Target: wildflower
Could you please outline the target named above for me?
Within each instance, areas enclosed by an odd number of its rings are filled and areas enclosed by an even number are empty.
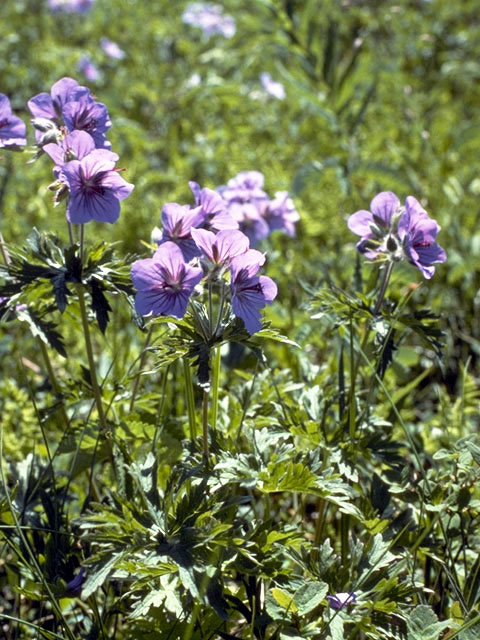
[[[65,586],[66,592],[68,592],[68,595],[74,596],[78,596],[81,592],[82,586],[85,580],[85,568],[81,567],[79,572],[75,575],[73,579],[68,582]]]
[[[402,215],[398,224],[398,236],[402,242],[402,246],[408,260],[420,270],[425,278],[429,279],[434,275],[435,269],[431,264],[445,262],[446,258],[446,253],[435,241],[437,233],[441,228],[436,221],[430,218],[427,213],[416,199],[409,195],[406,200],[405,211]]]
[[[64,164],[73,160],[81,160],[95,149],[95,143],[93,139],[86,131],[74,130],[57,143],[50,143],[43,146],[43,151],[45,151],[56,164],[54,171],[56,176]],[[110,157],[116,161],[119,157],[112,153]]]
[[[215,265],[219,266],[229,264],[233,258],[248,251],[249,247],[249,241],[246,235],[239,231],[230,229],[221,231],[216,234],[204,229],[192,229],[191,232],[192,237],[198,248],[200,248],[208,259]]]
[[[446,253],[435,241],[438,232],[440,227],[435,220],[431,219],[417,200],[412,196],[407,196],[404,208],[395,194],[391,192],[382,192],[371,201],[371,211],[360,210],[349,217],[348,224],[350,230],[361,236],[361,240],[356,244],[358,250],[371,260],[384,259],[395,261],[406,259],[419,269],[425,278],[430,279],[433,275],[436,269],[431,265],[446,261]]]
[[[235,33],[236,30],[234,18],[229,15],[223,13],[223,8],[219,5],[206,3],[194,2],[188,4],[182,15],[182,19],[185,24],[201,28],[204,34],[208,36],[218,34],[230,39]]]
[[[162,214],[163,232],[159,244],[166,242],[173,242],[178,245],[182,252],[186,262],[190,261],[193,257],[200,255],[200,251],[191,236],[191,229],[195,227],[200,227],[204,220],[204,215],[200,206],[192,209],[187,205],[180,205],[176,203],[166,203],[162,210]]]
[[[273,80],[270,74],[266,72],[262,72],[260,75],[260,81],[263,87],[268,94],[282,101],[286,96],[285,88],[282,83]]]
[[[174,242],[164,242],[151,258],[136,261],[132,266],[131,273],[133,283],[138,292],[135,299],[135,305],[137,312],[141,315],[170,315],[180,319],[185,315],[189,300],[194,288],[204,276],[201,268],[189,266],[185,261],[181,249]]]
[[[234,178],[230,179],[225,187],[221,187],[219,191],[224,199],[228,202],[249,202],[253,200],[265,200],[269,198],[263,189],[264,181],[264,177],[262,173],[258,171],[244,171],[237,174]]]
[[[357,244],[357,248],[360,252],[365,254],[368,259],[376,259],[380,253],[385,253],[386,247],[384,243],[389,233],[393,228],[395,220],[401,215],[401,206],[398,197],[392,192],[382,192],[373,198],[370,207],[371,211],[362,210],[358,211],[350,216],[348,222],[348,226],[350,230],[362,238]]]
[[[28,101],[28,106],[34,118],[38,118],[57,121],[61,117],[63,108],[65,104],[78,95],[88,92],[88,89],[79,85],[77,81],[69,77],[63,77],[53,85],[49,94],[45,92],[36,95]]]
[[[78,69],[83,73],[87,80],[94,82],[98,81],[100,77],[100,72],[96,66],[87,55],[83,55],[78,64]]]
[[[0,93],[0,148],[11,146],[21,146],[26,145],[26,125],[21,119],[12,113],[10,102],[6,95]]]
[[[232,308],[234,314],[243,320],[247,331],[252,335],[261,329],[262,325],[260,320],[261,314],[259,310],[271,303],[277,294],[277,287],[273,280],[265,276],[257,276],[258,271],[265,261],[265,255],[253,249],[233,258],[230,265],[231,273]]]
[[[341,609],[347,606],[356,602],[356,593],[338,593],[333,595],[327,595],[326,598],[330,606],[335,609]]]
[[[189,184],[195,199],[196,206],[200,206],[204,217],[203,227],[207,229],[212,229],[215,231],[220,231],[226,229],[238,229],[238,224],[228,212],[226,203],[219,193],[213,190],[206,188],[201,188],[196,182],[190,181]]]
[[[78,96],[78,99],[72,100],[66,103],[62,110],[63,117],[68,131],[79,130],[87,131],[91,135],[95,142],[96,148],[110,148],[111,144],[106,140],[105,133],[111,127],[111,123],[106,106],[102,103],[96,101],[91,97],[89,89],[88,92]]]
[[[300,217],[296,209],[294,204],[287,191],[275,192],[275,198],[269,202],[264,212],[264,218],[268,224],[271,232],[275,230],[283,230],[292,238],[295,234],[295,223],[299,221]]]
[[[122,60],[125,56],[125,52],[118,46],[118,44],[112,41],[105,37],[102,37],[100,41],[100,45],[105,54],[114,59]]]
[[[70,196],[66,212],[68,221],[77,224],[85,223],[91,220],[113,223],[118,219],[120,211],[119,201],[125,199],[135,187],[123,179],[115,169],[115,163],[118,156],[110,151],[102,149],[95,149],[80,160],[73,160],[64,164],[59,178],[68,185]]]

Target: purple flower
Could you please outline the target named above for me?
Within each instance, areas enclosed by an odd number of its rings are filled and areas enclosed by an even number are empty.
[[[264,200],[269,198],[263,189],[264,181],[264,177],[262,173],[257,171],[244,171],[239,173],[233,178],[229,180],[226,186],[220,188],[219,191],[224,199],[228,202],[248,202],[252,200]]]
[[[260,80],[263,87],[268,94],[280,100],[282,100],[286,97],[286,93],[283,84],[279,82],[273,80],[270,74],[266,72],[262,72],[260,75]]]
[[[348,224],[349,229],[357,235],[361,236],[361,240],[356,244],[357,248],[360,252],[365,254],[368,259],[376,259],[380,253],[385,253],[386,249],[384,242],[401,213],[401,206],[398,197],[392,192],[382,192],[373,198],[370,205],[371,211],[361,210],[356,212],[349,217]]]
[[[215,265],[228,265],[234,257],[243,254],[249,250],[249,240],[241,231],[228,229],[221,231],[216,234],[204,229],[192,229],[191,232],[192,237],[198,248],[202,250],[205,256]]]
[[[270,234],[270,228],[268,223],[264,216],[265,211],[268,205],[268,200],[260,200],[249,203],[235,202],[230,203],[229,207],[229,211],[234,220],[237,221],[239,228],[249,239],[252,246],[255,246]]]
[[[72,595],[76,596],[80,595],[83,584],[85,580],[85,568],[81,566],[80,570],[74,578],[67,583],[65,587],[67,592]]]
[[[70,196],[67,208],[67,218],[71,223],[80,224],[94,220],[113,223],[118,219],[120,211],[119,201],[125,199],[135,187],[123,179],[115,169],[115,163],[118,156],[108,150],[96,149],[80,160],[72,160],[64,165],[61,172],[60,179],[68,185]]]
[[[138,292],[135,299],[135,305],[137,312],[141,315],[169,315],[182,319],[186,312],[190,296],[196,286],[204,276],[201,268],[191,266],[185,263],[181,249],[172,242],[166,242],[160,246],[151,258],[136,261],[132,266],[131,273],[133,283]]]
[[[204,221],[204,215],[200,206],[192,209],[187,205],[180,205],[176,203],[166,203],[162,210],[162,214],[163,232],[159,244],[171,241],[178,245],[182,252],[186,263],[201,253],[191,236],[191,229],[195,227],[201,227]]]
[[[50,120],[58,120],[61,116],[64,105],[69,102],[73,91],[79,89],[81,93],[89,92],[86,87],[81,87],[78,82],[69,77],[63,77],[52,86],[50,94],[43,92],[35,96],[28,101],[28,106],[34,118],[42,118]]]
[[[265,276],[257,276],[258,271],[265,261],[265,255],[253,249],[233,258],[230,265],[231,273],[232,308],[234,314],[243,320],[247,331],[251,335],[263,328],[260,320],[261,314],[259,310],[264,308],[266,304],[270,304],[277,295],[277,287],[273,280]]]
[[[398,236],[402,242],[403,248],[408,260],[418,268],[426,279],[430,279],[434,275],[435,269],[431,264],[438,263],[442,263],[446,261],[446,252],[435,242],[436,236],[440,228],[436,221],[430,218],[427,213],[416,199],[411,196],[406,197],[405,210],[400,219],[398,225]]]
[[[87,80],[92,82],[96,82],[100,77],[100,73],[97,67],[87,55],[83,55],[79,62],[78,67],[79,71],[83,73]]]
[[[227,229],[238,229],[238,224],[228,212],[226,202],[218,192],[207,188],[201,188],[196,182],[190,181],[189,184],[195,199],[196,206],[200,206],[204,217],[203,227],[207,229],[212,229],[215,231],[219,231]]]
[[[194,2],[188,4],[182,15],[182,19],[184,23],[201,28],[204,34],[208,36],[218,34],[230,39],[235,33],[235,21],[232,17],[223,13],[223,8],[219,5],[206,3]]]
[[[95,149],[95,143],[92,137],[85,131],[74,130],[70,133],[58,143],[50,143],[43,146],[43,151],[45,151],[55,163],[54,173],[57,175],[64,164],[73,160],[81,160]],[[118,160],[118,156],[112,153],[111,158],[115,157],[115,161]]]
[[[21,119],[12,113],[10,102],[6,95],[0,93],[0,148],[12,146],[21,146],[26,145],[26,125]]]
[[[270,231],[283,230],[292,238],[295,234],[295,223],[299,221],[300,217],[296,209],[294,204],[287,191],[275,192],[275,198],[269,202],[264,212],[264,218],[268,223]]]
[[[81,14],[85,13],[90,9],[93,4],[94,0],[48,0],[48,6],[50,10],[54,13],[77,13]]]
[[[83,130],[88,132],[94,140],[97,148],[110,148],[111,144],[106,140],[105,135],[106,131],[111,127],[111,123],[106,106],[102,103],[96,102],[90,95],[89,90],[88,93],[80,95],[77,100],[73,100],[66,103],[62,111],[66,127],[70,132],[74,130]]]
[[[327,595],[326,598],[330,606],[335,609],[341,609],[347,606],[356,602],[356,593],[347,593],[343,592],[332,595]]]
[[[395,194],[391,192],[381,192],[371,201],[371,211],[360,210],[349,217],[348,224],[350,230],[361,236],[361,240],[357,243],[357,249],[369,259],[374,260],[381,258],[396,261],[406,258],[420,270],[425,278],[430,279],[433,275],[436,269],[431,265],[446,261],[446,252],[434,241],[440,228],[436,221],[431,219],[417,200],[412,196],[407,196],[404,208]]]
[[[112,41],[105,37],[102,37],[100,41],[100,45],[105,54],[114,59],[122,60],[125,56],[125,52],[118,46],[118,44]]]

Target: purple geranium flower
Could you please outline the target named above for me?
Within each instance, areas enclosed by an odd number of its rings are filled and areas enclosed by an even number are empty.
[[[59,171],[64,164],[73,160],[81,160],[95,149],[95,143],[93,139],[87,132],[76,130],[70,133],[58,143],[50,143],[43,146],[43,151],[45,151],[55,163],[54,173],[58,176]],[[110,159],[118,160],[118,155],[111,153]]]
[[[151,258],[136,261],[132,266],[131,273],[133,283],[138,292],[135,299],[135,305],[137,312],[141,315],[148,315],[152,314],[169,315],[182,319],[186,312],[190,296],[196,286],[204,276],[201,268],[191,266],[185,263],[181,249],[174,242],[166,242],[160,246]]]
[[[187,205],[180,205],[176,203],[166,203],[162,210],[162,218],[163,228],[162,237],[159,241],[159,244],[171,241],[178,245],[182,252],[186,263],[201,253],[191,236],[191,229],[195,227],[201,227],[204,221],[204,215],[201,207],[191,208]]]
[[[26,125],[21,119],[12,113],[10,102],[6,95],[0,93],[0,147],[17,146],[21,146],[26,145]]]
[[[247,331],[252,335],[261,329],[262,325],[260,320],[261,314],[259,310],[271,303],[277,294],[277,287],[273,280],[265,276],[257,276],[260,267],[265,261],[265,255],[253,249],[233,258],[230,265],[231,273],[232,308],[234,314],[243,320]]]
[[[365,254],[368,259],[375,259],[381,253],[385,252],[383,241],[392,229],[396,220],[401,213],[401,206],[398,197],[392,192],[382,192],[373,198],[370,207],[371,211],[361,210],[356,212],[349,217],[348,224],[349,229],[357,235],[361,236],[361,240],[356,244],[357,248],[360,252]]]
[[[283,230],[292,238],[295,234],[295,223],[299,221],[300,217],[296,209],[294,204],[287,191],[281,191],[275,193],[275,198],[269,202],[264,211],[263,217],[268,223],[270,231]]]
[[[120,60],[125,57],[125,53],[118,45],[118,44],[112,41],[105,37],[102,37],[100,41],[100,45],[103,51],[111,58]]]
[[[182,15],[182,19],[184,23],[201,28],[204,34],[208,36],[218,34],[228,38],[232,37],[235,33],[235,22],[232,16],[223,13],[223,8],[219,5],[206,3],[194,2],[188,4]]]
[[[264,177],[262,173],[258,171],[244,171],[239,173],[233,178],[229,180],[226,186],[220,188],[219,191],[224,199],[228,202],[249,202],[253,200],[267,200],[268,196],[263,189],[264,181]]]
[[[106,106],[102,103],[97,102],[90,96],[90,92],[79,96],[79,100],[72,100],[65,104],[62,111],[66,127],[70,132],[74,130],[83,130],[88,132],[94,140],[97,148],[110,148],[111,144],[106,140],[105,135],[106,131],[111,127],[111,123]]]
[[[95,149],[80,160],[74,160],[64,164],[59,178],[66,183],[70,191],[70,196],[67,208],[67,218],[71,223],[80,224],[94,220],[113,223],[118,219],[120,211],[119,201],[125,199],[135,187],[123,179],[115,169],[115,162],[118,156],[110,151],[101,149]]]
[[[82,586],[85,580],[85,568],[81,567],[79,572],[64,586],[69,595],[76,596],[80,595],[82,588]]]
[[[260,75],[260,81],[263,87],[268,94],[282,101],[286,96],[285,88],[282,83],[273,80],[271,76],[268,72],[262,72]]]
[[[197,246],[201,249],[206,257],[215,265],[220,266],[229,264],[233,258],[248,251],[249,247],[249,241],[247,236],[240,231],[230,229],[221,231],[216,234],[204,229],[192,229],[191,232],[192,237]]]
[[[228,212],[226,202],[219,193],[211,189],[205,188],[202,189],[196,182],[190,181],[189,184],[195,199],[195,205],[201,207],[204,218],[203,227],[207,229],[212,229],[215,231],[219,231],[227,229],[238,229],[238,224]]]
[[[417,200],[411,196],[406,197],[405,210],[400,219],[398,225],[398,235],[401,241],[406,255],[410,262],[418,268],[426,279],[430,279],[433,275],[435,271],[434,263],[443,263],[446,259],[446,253],[435,241],[437,233],[440,231],[440,227],[435,220],[431,219]]]
[[[341,609],[347,606],[356,602],[356,593],[347,593],[343,592],[332,595],[327,595],[326,598],[330,606],[335,609]]]
[[[35,96],[28,101],[28,106],[34,118],[43,118],[51,120],[56,120],[61,117],[63,106],[70,101],[72,94],[74,90],[80,89],[80,93],[87,93],[88,89],[79,85],[77,81],[69,77],[63,77],[52,86],[50,94],[43,92]]]
[[[94,82],[98,81],[100,77],[100,73],[97,67],[92,61],[88,55],[83,55],[78,64],[78,68],[81,73],[83,73],[87,80]]]

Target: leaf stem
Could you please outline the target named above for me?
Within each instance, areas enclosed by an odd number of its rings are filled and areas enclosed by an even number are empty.
[[[77,295],[79,303],[83,329],[91,379],[93,392],[101,426],[104,431],[107,432],[107,425],[102,403],[101,392],[96,373],[95,362],[93,352],[85,301],[83,285],[80,283],[76,284]]]
[[[386,269],[384,270],[383,277],[379,292],[375,306],[373,312],[373,316],[377,315],[383,302],[388,285],[392,271],[393,271],[394,263],[393,261],[390,261]]]
[[[138,370],[134,379],[133,387],[129,407],[129,413],[133,412],[135,401],[136,395],[137,393],[141,375],[141,372],[144,366],[147,355],[147,350],[150,343],[153,332],[153,324],[150,324],[139,362]]]
[[[208,389],[203,389],[202,412],[203,451],[204,464],[208,467],[209,463],[209,454],[208,431],[208,415],[209,393]]]
[[[192,444],[195,442],[197,434],[196,433],[196,422],[195,407],[193,383],[190,365],[187,357],[184,357],[183,360],[186,395],[188,416],[189,420],[190,436]]]
[[[211,420],[211,426],[213,431],[216,430],[218,411],[219,383],[220,371],[221,360],[220,345],[214,349],[212,373],[212,397]]]

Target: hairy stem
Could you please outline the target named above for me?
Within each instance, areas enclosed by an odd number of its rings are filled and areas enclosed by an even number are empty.
[[[218,409],[219,385],[220,369],[221,361],[220,346],[214,349],[212,373],[212,396],[211,419],[211,426],[213,431],[215,431],[217,423]]]
[[[207,467],[209,463],[209,454],[208,431],[208,415],[209,393],[208,389],[204,389],[203,393],[202,408],[202,420],[203,442],[203,452],[204,463]]]

